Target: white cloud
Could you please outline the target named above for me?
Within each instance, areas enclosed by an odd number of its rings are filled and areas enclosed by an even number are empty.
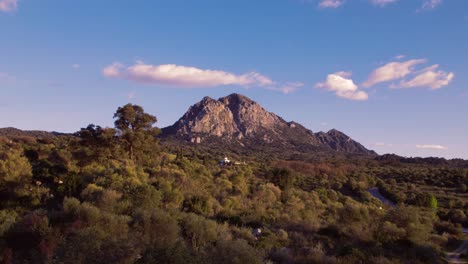
[[[440,145],[416,145],[416,148],[423,149],[441,150],[447,150],[448,148],[448,147]]]
[[[370,87],[374,85],[379,83],[391,81],[403,78],[410,74],[414,71],[414,66],[420,64],[424,63],[428,60],[424,59],[413,59],[415,60],[410,60],[403,62],[391,62],[385,65],[378,68],[371,73],[366,81],[361,85],[364,87]]]
[[[405,58],[407,56],[402,54],[401,54],[396,56],[395,55],[395,59],[400,60]]]
[[[393,88],[408,88],[423,87],[427,87],[433,89],[433,90],[442,88],[442,87],[446,86],[454,79],[455,75],[453,72],[445,72],[441,70],[438,70],[439,66],[440,65],[436,64],[421,70],[420,73],[410,80],[406,81],[407,80],[402,80],[399,84],[390,86]]]
[[[190,88],[193,87],[211,87],[231,85],[236,85],[246,87],[256,86],[261,87],[273,86],[274,82],[267,77],[256,72],[252,72],[240,75],[218,70],[207,70],[198,68],[171,64],[161,65],[151,65],[140,62],[127,67],[119,63],[114,63],[106,67],[102,71],[103,75],[109,78],[118,78],[143,83],[155,84]]]
[[[79,64],[74,64],[73,63],[72,68],[77,69],[78,69],[82,66]]]
[[[321,0],[319,4],[319,7],[326,8],[337,8],[344,4],[345,0]]]
[[[103,75],[109,78],[117,78],[121,75],[120,71],[124,66],[121,64],[116,62],[106,67],[102,70]]]
[[[347,72],[336,72],[338,73],[329,74],[324,82],[315,84],[315,88],[321,88],[325,89],[329,91],[333,91],[338,96],[346,99],[353,100],[363,101],[368,99],[368,95],[366,92],[358,90],[358,87],[351,78],[351,73]]]
[[[17,4],[18,0],[0,0],[0,11],[7,12],[12,12],[17,10]]]
[[[397,2],[399,0],[371,0],[371,1],[374,5],[383,6],[384,6],[391,3]]]
[[[422,7],[423,11],[425,9],[433,9],[442,4],[443,0],[427,0],[423,3]]]

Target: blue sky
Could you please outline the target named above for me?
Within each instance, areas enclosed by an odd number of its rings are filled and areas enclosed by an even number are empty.
[[[468,159],[468,75],[468,1],[462,0],[225,0],[168,1],[148,0],[79,0],[0,0],[0,127],[14,126],[23,129],[36,129],[72,132],[91,123],[112,127],[112,116],[117,107],[129,102],[141,105],[149,112],[157,116],[160,128],[174,123],[191,105],[207,95],[216,98],[235,92],[244,94],[286,119],[296,121],[315,131],[326,131],[332,128],[339,129],[378,153],[395,153],[406,156],[438,156]]]

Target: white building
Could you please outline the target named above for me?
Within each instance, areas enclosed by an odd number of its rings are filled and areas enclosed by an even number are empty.
[[[221,160],[219,164],[222,165],[226,166],[224,165],[230,165],[231,163],[231,162],[226,156],[225,158]]]

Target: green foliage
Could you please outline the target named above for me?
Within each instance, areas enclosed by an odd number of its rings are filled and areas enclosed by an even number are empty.
[[[151,209],[153,210],[138,210],[133,216],[133,224],[134,230],[140,234],[140,238],[142,242],[153,250],[156,249],[164,249],[165,247],[172,248],[180,241],[180,229],[176,220],[170,215],[168,213],[161,210]]]
[[[402,228],[405,232],[405,238],[417,244],[426,244],[430,236],[435,219],[434,213],[417,207],[407,206],[399,206],[394,209],[390,210],[385,217],[385,219],[393,223],[397,228]]]
[[[118,109],[115,115],[115,129],[91,125],[70,136],[48,139],[20,138],[13,140],[0,140],[0,262],[21,263],[386,263],[415,263],[442,262],[442,249],[454,238],[462,238],[461,226],[467,224],[465,196],[467,169],[445,163],[437,165],[416,164],[338,155],[334,157],[316,157],[305,160],[278,160],[251,152],[247,157],[233,152],[232,159],[246,161],[246,165],[218,167],[219,153],[205,146],[160,145],[156,136],[159,131],[153,126],[157,118],[144,112],[141,107],[128,104]],[[378,187],[383,195],[400,205],[386,207],[368,193],[368,188]],[[252,231],[261,228],[262,234]]]
[[[0,188],[4,189],[9,188],[13,188],[30,183],[32,176],[32,168],[28,160],[24,157],[23,152],[19,149],[10,149],[5,152],[0,154]]]
[[[257,264],[263,263],[263,257],[261,253],[256,250],[251,246],[244,240],[239,239],[234,241],[230,240],[222,240],[218,241],[213,249],[210,257],[211,259],[211,263],[228,264],[244,264],[248,263]]]
[[[73,153],[80,161],[80,165],[84,166],[93,162],[99,161],[100,162],[104,162],[111,157],[118,155],[117,151],[117,139],[116,135],[117,131],[111,128],[104,128],[91,124],[87,127],[82,129],[75,134],[80,138],[79,144],[80,148],[79,148]]]
[[[0,237],[2,237],[15,223],[18,217],[17,213],[15,211],[9,210],[0,210]]]
[[[184,236],[187,238],[191,246],[195,251],[199,251],[203,247],[210,243],[212,243],[216,241],[218,237],[218,233],[217,226],[216,222],[208,220],[203,217],[190,213],[185,216],[182,220],[182,228]]]
[[[295,182],[295,176],[291,171],[291,170],[284,168],[277,168],[273,170],[272,170],[271,174],[272,174],[271,178],[272,182],[278,186],[283,190],[287,190],[293,186]]]
[[[206,215],[207,216],[211,215],[212,211],[211,207],[212,207],[208,198],[206,197],[194,196],[187,199],[183,201],[183,207],[184,211],[191,212],[202,215]]]

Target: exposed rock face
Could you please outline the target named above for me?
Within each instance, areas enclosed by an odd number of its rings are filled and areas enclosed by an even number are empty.
[[[244,96],[237,94],[233,94],[219,99],[219,101],[229,109],[233,115],[234,121],[237,127],[245,138],[256,134],[265,132],[265,130],[270,130],[274,131],[277,129],[282,128],[285,124],[284,120],[272,113],[266,111],[265,109],[255,102]]]
[[[192,106],[178,122],[174,125],[179,135],[186,135],[205,134],[220,137],[231,137],[240,133],[234,121],[233,114],[228,107],[221,102],[208,97],[204,97],[202,101]]]
[[[172,126],[163,129],[163,134],[167,136],[175,136],[189,141],[193,143],[200,143],[209,138],[233,141],[243,146],[255,146],[267,144],[285,148],[292,148],[307,151],[314,147],[325,148],[336,151],[360,154],[374,154],[339,131],[333,130],[327,133],[320,132],[316,134],[296,122],[287,122],[275,114],[267,111],[257,103],[240,94],[232,94],[217,100],[207,97],[193,106]]]

